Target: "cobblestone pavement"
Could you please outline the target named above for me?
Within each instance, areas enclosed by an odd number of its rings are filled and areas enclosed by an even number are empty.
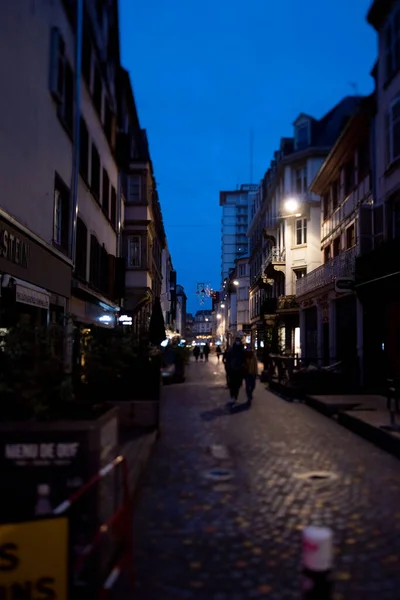
[[[297,599],[301,598],[299,577],[301,529],[311,524],[331,526],[335,534],[335,600],[399,600],[400,593],[400,462],[337,424],[302,404],[290,404],[271,394],[259,382],[252,410],[238,410],[232,414],[226,410],[227,393],[223,368],[212,356],[209,363],[190,364],[187,383],[165,388],[161,436],[150,464],[135,512],[135,563],[136,579],[135,600],[240,600],[256,598]],[[301,476],[309,471],[326,471],[332,474],[332,479],[306,481]]]

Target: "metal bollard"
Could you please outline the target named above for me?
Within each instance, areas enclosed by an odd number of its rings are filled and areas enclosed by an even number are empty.
[[[303,556],[302,561],[303,566],[302,575],[302,600],[332,600],[333,596],[332,570],[333,556],[333,535],[332,530],[328,528],[311,526],[303,530],[302,539]]]

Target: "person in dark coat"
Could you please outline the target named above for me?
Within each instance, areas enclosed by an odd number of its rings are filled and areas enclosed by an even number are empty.
[[[216,351],[218,363],[220,362],[220,360],[222,352],[220,345],[218,345],[216,349]]]
[[[207,342],[204,347],[204,351],[205,361],[208,362],[208,357],[210,352],[210,348]]]
[[[230,400],[233,405],[237,402],[240,388],[241,388],[244,376],[245,360],[245,354],[244,347],[241,341],[240,337],[236,337],[235,341],[232,347],[228,350],[226,359],[227,369],[229,380]]]
[[[226,374],[226,382],[227,384],[226,386],[229,390],[229,380],[227,364],[227,358],[228,348],[226,347],[222,355],[222,361],[224,365]]]
[[[195,358],[195,359],[197,363],[200,354],[200,350],[198,346],[196,345],[193,350],[193,354]]]

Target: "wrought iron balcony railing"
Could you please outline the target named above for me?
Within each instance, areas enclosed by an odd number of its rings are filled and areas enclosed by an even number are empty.
[[[269,253],[264,263],[264,271],[270,264],[274,265],[277,264],[281,265],[285,264],[286,256],[286,251],[285,249],[281,249],[278,247],[274,246]]]
[[[297,298],[307,294],[317,289],[333,283],[337,277],[348,277],[353,276],[355,272],[356,246],[340,254],[325,264],[318,267],[309,273],[304,277],[296,280],[296,294]]]

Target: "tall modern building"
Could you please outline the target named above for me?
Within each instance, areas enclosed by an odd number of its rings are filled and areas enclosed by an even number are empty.
[[[235,268],[235,260],[248,254],[248,243],[247,232],[249,221],[249,208],[252,204],[252,197],[258,190],[258,185],[248,184],[242,184],[239,189],[232,191],[220,191],[220,205],[222,208],[221,231],[221,284],[226,279],[231,269]]]

